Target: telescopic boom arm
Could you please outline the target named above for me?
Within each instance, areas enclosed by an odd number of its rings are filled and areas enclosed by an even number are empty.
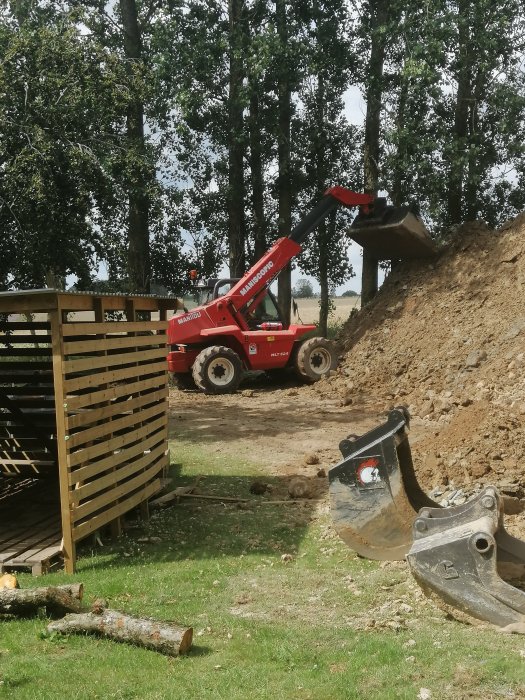
[[[301,221],[290,233],[288,237],[279,238],[270,249],[243,277],[225,296],[224,300],[232,304],[237,311],[243,307],[256,295],[271,284],[271,283],[290,261],[294,257],[302,250],[301,245],[307,237],[328,215],[332,211],[339,206],[352,207],[361,206],[366,214],[376,197],[368,194],[357,193],[340,186],[335,186],[328,189],[321,200]]]

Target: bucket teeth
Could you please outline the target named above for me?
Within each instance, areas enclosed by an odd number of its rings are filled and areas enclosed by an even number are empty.
[[[510,583],[525,584],[525,543],[509,535],[504,528],[502,500],[495,487],[487,487],[474,499],[463,505],[444,509],[422,508],[413,524],[413,543],[407,558],[412,573],[425,592],[469,615],[501,627],[525,622],[525,592]]]

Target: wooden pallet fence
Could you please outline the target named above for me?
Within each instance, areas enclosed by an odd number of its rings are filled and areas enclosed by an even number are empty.
[[[67,571],[73,572],[76,559],[76,543],[109,524],[114,535],[121,534],[121,516],[138,505],[147,515],[147,501],[159,488],[168,466],[167,435],[167,402],[168,396],[166,350],[167,312],[178,308],[176,299],[138,296],[71,294],[47,290],[0,294],[0,479],[13,481],[33,478],[42,481],[53,480],[59,497],[60,547]],[[10,558],[4,557],[5,565],[14,560],[11,551],[18,541],[35,558],[36,541],[31,543],[31,524],[25,518],[22,531],[9,533]],[[47,538],[45,544],[46,555],[58,545]],[[0,531],[2,527],[2,508],[7,512],[5,498],[0,504]],[[21,562],[24,552],[17,552],[16,560]]]

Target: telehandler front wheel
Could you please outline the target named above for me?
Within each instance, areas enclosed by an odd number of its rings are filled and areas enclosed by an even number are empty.
[[[232,349],[222,346],[211,346],[201,351],[193,363],[192,372],[193,379],[196,385],[200,390],[210,394],[220,394],[233,393],[237,388],[242,378],[242,364],[240,358]]]
[[[312,382],[320,379],[324,376],[328,375],[331,370],[335,370],[337,366],[337,355],[332,343],[327,339],[320,337],[314,337],[303,342],[299,347],[294,359],[294,367],[297,374],[304,380]]]

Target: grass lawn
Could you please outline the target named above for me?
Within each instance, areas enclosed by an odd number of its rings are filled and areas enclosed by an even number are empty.
[[[471,627],[450,619],[423,597],[402,563],[382,564],[358,558],[333,535],[326,503],[263,505],[256,496],[252,505],[182,499],[178,505],[155,513],[149,522],[131,530],[118,542],[91,550],[88,545],[81,549],[77,576],[54,573],[36,581],[26,574],[19,576],[22,586],[58,584],[72,580],[84,582],[87,604],[94,597],[106,597],[111,607],[135,614],[194,626],[194,647],[188,656],[171,659],[150,651],[89,637],[45,637],[46,619],[0,621],[0,698],[33,699],[217,699],[278,698],[300,700],[450,698],[525,698],[525,637],[503,635],[488,628]],[[177,442],[176,484],[190,483],[198,474],[204,476],[198,488],[212,494],[249,496],[249,483],[259,472],[255,463],[232,462],[230,458],[211,456],[193,445]],[[141,544],[136,540],[145,535],[160,537],[161,542]]]

